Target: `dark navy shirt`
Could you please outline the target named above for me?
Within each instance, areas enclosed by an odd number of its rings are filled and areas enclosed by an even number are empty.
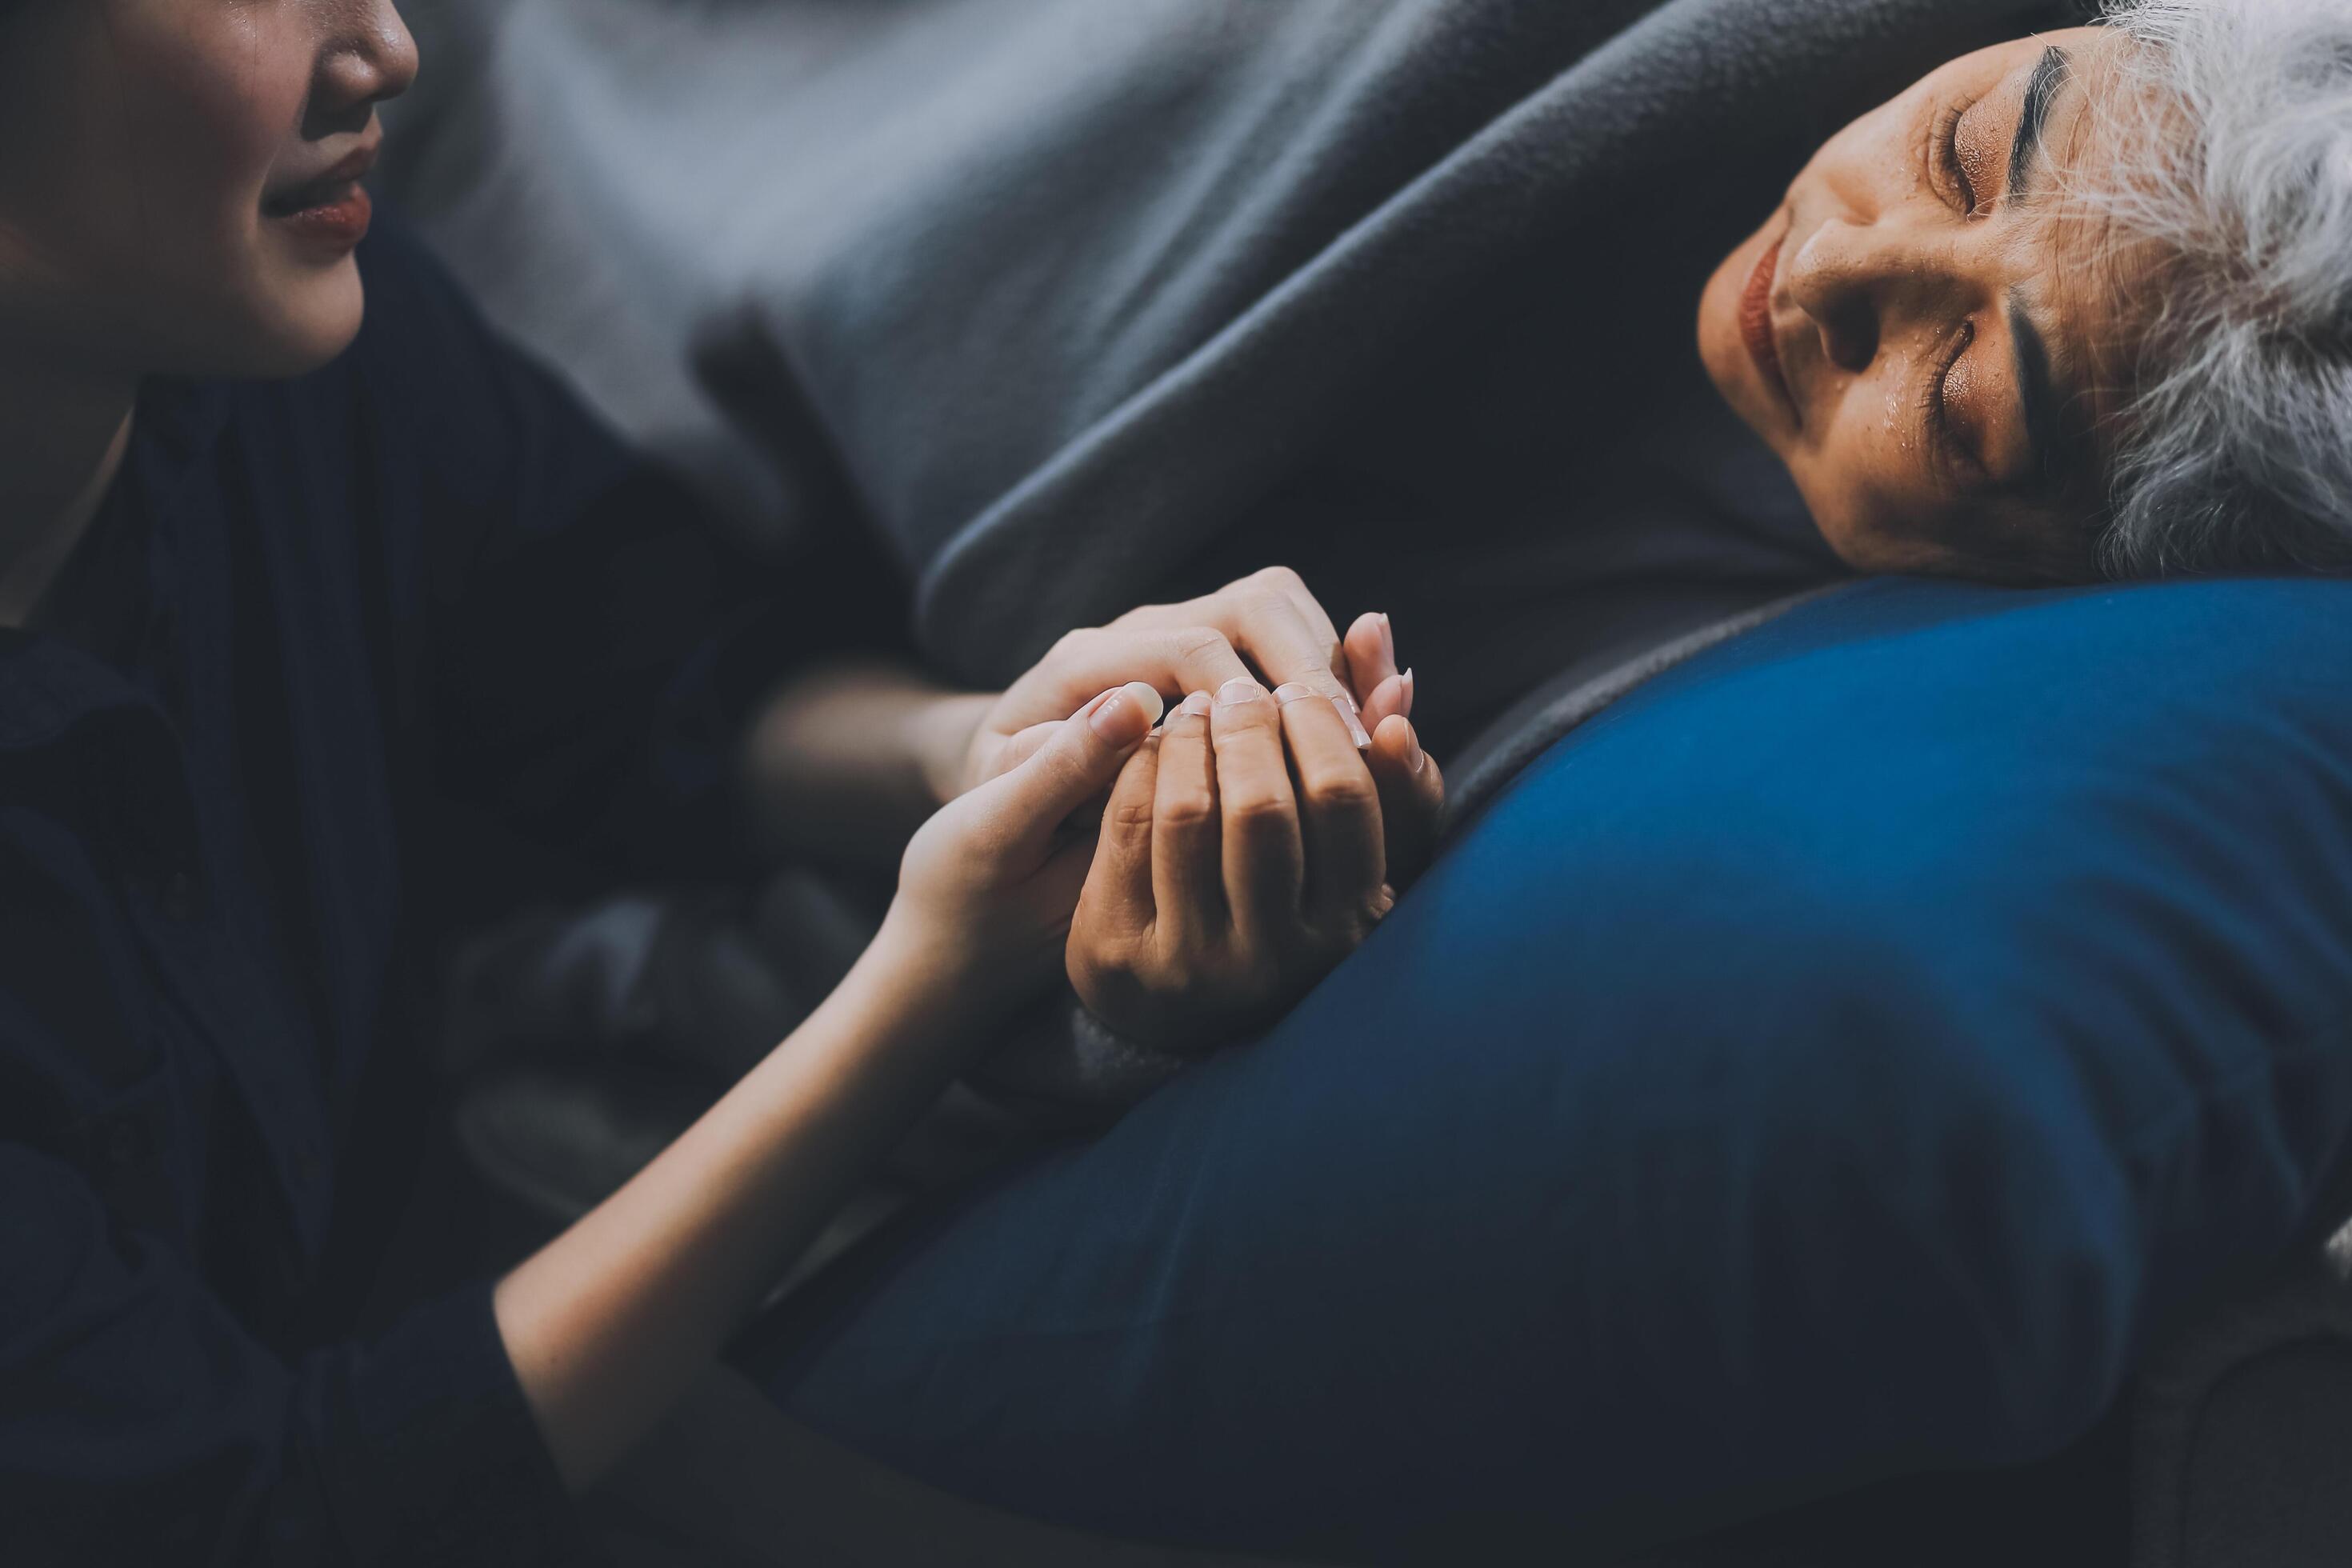
[[[584,1547],[496,1332],[486,1283],[425,1303],[362,1342],[357,1310],[411,1176],[423,1078],[412,1031],[434,933],[488,895],[480,844],[510,837],[568,867],[724,868],[730,854],[724,800],[738,714],[785,656],[830,635],[838,610],[742,605],[749,576],[678,487],[624,452],[550,376],[494,339],[414,245],[387,233],[361,250],[369,314],[356,345],[320,373],[282,383],[148,385],[123,472],[52,608],[29,632],[0,631],[0,1539],[9,1563],[572,1562]]]

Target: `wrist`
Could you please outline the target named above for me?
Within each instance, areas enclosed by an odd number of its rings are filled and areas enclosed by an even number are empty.
[[[956,965],[939,962],[937,951],[911,923],[901,918],[895,906],[876,935],[824,1005],[859,1018],[862,1027],[892,1043],[893,1055],[941,1058],[951,1068],[987,1022],[961,994]]]
[[[894,900],[861,961],[871,983],[910,1017],[943,1018],[976,1038],[993,1038],[1001,1026],[1042,990],[1038,955],[990,940],[990,932],[941,917],[902,893]],[[1052,971],[1059,973],[1061,951],[1056,943]]]

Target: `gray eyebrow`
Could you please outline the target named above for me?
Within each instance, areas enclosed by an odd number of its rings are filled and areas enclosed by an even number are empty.
[[[2058,464],[2071,444],[2063,424],[2046,342],[2024,310],[2021,289],[2011,289],[2008,302],[2008,316],[2015,359],[2016,379],[2029,445],[2030,468],[2043,486],[2053,490],[2063,487]]]
[[[2011,151],[2005,189],[2007,201],[2021,200],[2027,193],[2029,173],[2042,145],[2042,133],[2053,100],[2067,78],[2071,65],[2064,49],[2053,45],[2044,50],[2029,79]]]

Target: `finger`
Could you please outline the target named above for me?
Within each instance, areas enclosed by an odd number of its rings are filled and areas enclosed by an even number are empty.
[[[1410,885],[1428,866],[1435,849],[1443,822],[1444,780],[1436,761],[1423,753],[1409,719],[1393,714],[1381,722],[1368,760],[1380,795],[1389,882],[1399,889]]]
[[[1374,696],[1382,684],[1398,673],[1392,629],[1387,614],[1369,611],[1351,623],[1344,641],[1349,678],[1365,710],[1365,724],[1376,729],[1377,721],[1370,717]]]
[[[1048,741],[1058,729],[1063,721],[1056,720],[1034,724],[1014,732],[1003,741],[992,775],[1010,771],[1024,763]]]
[[[1309,928],[1326,932],[1345,928],[1374,910],[1386,876],[1380,798],[1364,754],[1356,749],[1335,702],[1299,685],[1276,691],[1296,784],[1305,857],[1301,911]]]
[[[1108,630],[1135,633],[1214,629],[1275,684],[1299,683],[1344,700],[1351,733],[1360,747],[1369,745],[1370,737],[1360,720],[1360,703],[1347,679],[1346,651],[1330,618],[1295,570],[1280,566],[1266,568],[1201,598],[1171,605],[1142,607],[1119,617]],[[1230,676],[1192,679],[1184,689],[1220,690]]]
[[[1003,737],[998,742],[992,764],[987,772],[990,777],[1011,771],[1032,755],[1058,731],[1063,721],[1056,719],[1028,725]],[[1229,662],[1212,665],[1212,668],[1235,668],[1246,677],[1247,672],[1235,655]],[[1109,694],[1106,691],[1100,694],[1081,711],[1090,711],[1093,706]]]
[[[1016,837],[1029,856],[1042,862],[1055,831],[1073,812],[1112,784],[1122,763],[1157,721],[1163,708],[1157,691],[1143,682],[1131,682],[1103,694],[1061,723],[1028,760],[972,793],[986,795],[981,808],[1004,814],[1003,829]]]
[[[1226,586],[1214,594],[1176,608],[1179,612],[1217,628],[1274,684],[1299,683],[1344,700],[1352,732],[1360,727],[1360,704],[1345,678],[1345,652],[1328,617],[1295,571],[1273,566]],[[1357,735],[1358,745],[1369,745],[1369,731]]]
[[[1223,880],[1235,933],[1245,945],[1269,952],[1286,940],[1297,921],[1304,859],[1297,812],[1284,747],[1279,710],[1263,685],[1242,679],[1219,689],[1211,716],[1211,737],[1216,769]]]
[[[1363,721],[1376,732],[1381,722],[1392,714],[1411,717],[1414,692],[1413,673],[1410,669],[1400,676],[1391,676],[1382,682],[1365,699]]]
[[[1228,680],[1249,673],[1246,662],[1222,629],[1201,621],[1081,629],[1063,637],[1042,660],[1013,683],[999,704],[1000,711],[1028,716],[1033,721],[1055,722],[1093,694],[1124,682],[1140,681],[1163,693],[1216,689]]]
[[[1161,736],[1153,810],[1151,893],[1161,935],[1173,952],[1192,951],[1230,922],[1223,885],[1217,783],[1210,740],[1212,700],[1206,691],[1192,692],[1170,714]]]
[[[1100,831],[1081,898],[1080,923],[1130,936],[1150,930],[1154,916],[1152,888],[1154,809],[1160,737],[1149,735],[1121,767],[1102,816]]]
[[[1345,644],[1331,617],[1297,572],[1283,565],[1267,568],[1257,576],[1288,597],[1310,633],[1326,651],[1325,658],[1344,681],[1349,673]]]

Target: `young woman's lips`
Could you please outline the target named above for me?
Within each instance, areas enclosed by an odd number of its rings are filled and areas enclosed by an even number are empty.
[[[1749,277],[1739,302],[1739,327],[1742,339],[1763,381],[1771,387],[1800,424],[1802,418],[1785,377],[1773,329],[1770,297],[1778,263],[1786,236],[1764,249]]]
[[[349,250],[366,235],[372,216],[372,200],[360,183],[373,165],[376,149],[372,145],[354,152],[312,180],[265,200],[265,215],[304,238],[329,249]]]
[[[279,216],[276,220],[304,238],[329,248],[346,249],[355,247],[366,235],[372,219],[372,200],[364,188],[353,182],[314,204]]]

